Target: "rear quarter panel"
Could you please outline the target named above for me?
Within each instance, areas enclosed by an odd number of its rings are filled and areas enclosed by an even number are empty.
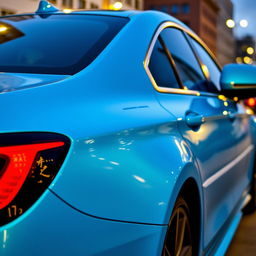
[[[43,131],[60,133],[70,137],[72,144],[70,151],[59,173],[50,188],[54,192],[65,201],[79,210],[91,215],[104,218],[143,223],[167,224],[179,190],[187,178],[193,177],[200,188],[201,180],[191,153],[187,145],[178,132],[176,118],[162,108],[156,100],[153,87],[144,69],[143,62],[154,32],[161,22],[170,18],[166,14],[153,16],[143,13],[138,19],[136,15],[96,60],[87,68],[74,76],[53,84],[1,94],[0,107],[2,111],[0,128],[1,132],[10,132]]]

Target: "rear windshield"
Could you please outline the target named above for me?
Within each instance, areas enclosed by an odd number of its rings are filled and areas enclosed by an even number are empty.
[[[53,74],[64,74],[71,75],[76,73],[90,64],[104,49],[128,21],[128,18],[96,15],[70,14],[56,14],[48,16],[31,15],[4,17],[0,18],[0,72],[30,73]]]

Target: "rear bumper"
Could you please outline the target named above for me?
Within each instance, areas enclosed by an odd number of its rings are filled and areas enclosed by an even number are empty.
[[[117,256],[134,255],[146,256],[161,255],[162,246],[167,228],[167,226],[148,225],[127,223],[99,219],[88,216],[77,211],[68,206],[48,190],[47,190],[37,203],[32,206],[26,213],[9,224],[0,228],[0,256],[16,256],[25,255],[29,256],[54,255],[71,256],[69,255],[82,256],[92,255]]]

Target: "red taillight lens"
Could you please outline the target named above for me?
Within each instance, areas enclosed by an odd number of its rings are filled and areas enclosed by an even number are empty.
[[[0,134],[0,217],[0,226],[1,226],[15,219],[24,213],[44,192],[47,189],[58,172],[67,154],[70,144],[70,140],[66,137],[62,135],[49,133],[24,133],[20,134]]]
[[[41,151],[58,147],[65,145],[63,142],[53,142],[51,143],[45,143],[28,145],[14,146],[4,147],[0,147],[0,154],[5,157],[9,160],[8,164],[1,176],[0,181],[0,210],[7,206],[15,197],[19,191],[27,177],[28,174],[31,169],[33,163],[38,152]]]

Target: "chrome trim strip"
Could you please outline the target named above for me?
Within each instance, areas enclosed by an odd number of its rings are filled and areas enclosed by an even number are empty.
[[[216,94],[209,92],[200,91],[200,95],[202,96],[211,97],[219,97],[219,94]]]
[[[212,53],[203,41],[195,34],[189,30],[174,22],[169,21],[162,24],[161,24],[155,33],[153,38],[150,44],[150,46],[146,54],[146,56],[144,62],[143,61],[144,68],[146,72],[149,77],[152,84],[156,91],[161,92],[177,94],[181,94],[192,95],[200,96],[201,92],[193,90],[189,90],[185,88],[183,89],[167,88],[163,87],[159,87],[156,82],[148,67],[151,55],[156,42],[159,35],[165,28],[170,27],[179,29],[185,32],[190,36],[195,39],[198,43],[202,45],[209,54],[214,60],[216,63],[216,59]],[[214,94],[209,93],[205,92],[202,92],[202,94],[206,95],[210,94],[210,96],[214,97]],[[215,95],[216,98],[219,95]]]
[[[225,114],[220,115],[210,116],[203,117],[203,122],[206,123],[204,122],[209,122],[218,120],[231,119],[230,115],[228,114],[225,115]],[[234,119],[239,118],[247,118],[250,116],[247,114],[235,114],[234,117]],[[178,116],[177,121],[183,121],[183,117],[179,117]]]
[[[152,52],[156,42],[159,35],[162,31],[163,30],[168,27],[172,27],[177,28],[181,30],[185,31],[190,34],[197,38],[195,34],[194,36],[192,33],[181,26],[173,22],[164,22],[164,23],[160,25],[160,26],[157,30],[150,44],[150,46],[147,52],[143,65],[146,72],[149,77],[152,84],[156,91],[161,92],[177,94],[195,95],[199,96],[200,94],[200,92],[198,91],[182,89],[169,88],[161,87],[158,86],[154,78],[149,69],[149,63]]]
[[[224,115],[220,115],[212,116],[204,117],[205,122],[219,120],[226,119],[230,117],[227,115],[222,114]]]
[[[247,194],[247,195],[244,200],[242,204],[242,209],[251,201],[252,197],[250,194]]]
[[[203,183],[203,187],[206,188],[209,186],[226,173],[236,165],[251,152],[254,148],[253,144],[252,146],[251,144],[246,150],[237,157],[224,167],[221,169],[216,173],[209,178]]]
[[[234,84],[234,87],[239,88],[243,88],[243,89],[247,87],[248,88],[256,88],[256,85],[254,84]]]
[[[157,85],[157,91],[160,92],[169,93],[180,94],[193,95],[200,96],[200,93],[197,91],[190,90],[180,89],[171,88],[159,87]],[[152,79],[154,79],[153,76]]]

